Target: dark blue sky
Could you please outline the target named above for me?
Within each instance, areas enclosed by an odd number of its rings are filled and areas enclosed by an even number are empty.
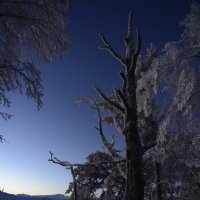
[[[37,111],[36,107],[33,102],[16,94],[9,95],[13,101],[12,107],[8,111],[15,116],[8,122],[0,121],[0,131],[9,142],[0,146],[1,157],[2,163],[0,167],[1,178],[0,185],[6,192],[15,193],[43,194],[64,193],[67,185],[70,179],[70,173],[60,167],[47,162],[49,155],[49,150],[53,151],[60,159],[66,159],[73,162],[83,162],[85,157],[89,154],[102,146],[94,127],[98,121],[94,113],[88,109],[88,105],[77,106],[74,102],[80,97],[87,95],[96,97],[93,86],[97,85],[108,94],[111,92],[114,86],[120,85],[120,79],[118,76],[121,67],[107,52],[97,49],[102,43],[97,33],[103,32],[114,48],[123,55],[124,51],[123,40],[127,33],[127,18],[129,10],[134,12],[134,25],[140,27],[143,39],[143,54],[152,41],[160,50],[166,42],[180,39],[181,29],[177,23],[185,18],[184,17],[189,10],[188,2],[184,0],[87,0],[74,0],[72,3],[71,13],[68,20],[67,26],[73,37],[74,42],[72,47],[68,54],[61,59],[47,65],[41,64],[39,66],[41,70],[44,88],[44,96],[43,101],[44,105],[41,111]],[[123,139],[121,138],[118,144],[123,144]],[[111,135],[109,129],[107,136]]]

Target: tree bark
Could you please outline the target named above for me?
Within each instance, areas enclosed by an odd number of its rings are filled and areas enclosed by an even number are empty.
[[[134,136],[134,127],[132,127],[132,131],[127,134],[126,139],[126,143],[127,169],[127,173],[126,192],[126,200],[143,200],[144,198],[144,187],[143,172],[142,159],[142,155],[141,146],[137,143],[138,139],[137,136]]]
[[[126,126],[127,131],[125,135],[126,148],[127,170],[126,195],[126,200],[143,200],[144,198],[144,189],[143,170],[142,157],[143,153],[143,149],[138,131],[138,123],[137,108],[136,91],[135,70],[136,66],[136,62],[135,61],[135,66],[133,66],[131,70],[127,72],[127,90],[126,88],[127,96],[127,100],[129,107],[127,111]]]
[[[72,176],[73,180],[73,187],[74,191],[73,196],[73,200],[78,200],[78,195],[77,186],[76,177],[73,166],[70,166]]]
[[[159,163],[155,160],[153,164],[154,164],[154,173],[156,186],[155,197],[156,200],[162,200],[161,190],[160,177],[160,167]]]
[[[135,47],[133,44],[134,40],[133,35],[132,18],[132,14],[130,11],[128,22],[128,33],[125,39],[126,57],[124,58],[115,51],[102,33],[99,34],[103,42],[103,46],[102,49],[106,50],[117,60],[125,67],[125,72],[121,72],[120,75],[123,81],[123,85],[122,89],[119,94],[121,101],[116,103],[116,102],[111,100],[106,96],[98,89],[97,90],[98,94],[109,104],[117,109],[124,116],[125,122],[124,132],[126,147],[126,161],[127,175],[125,193],[125,200],[144,200],[144,190],[143,169],[142,160],[143,152],[143,148],[141,144],[141,139],[138,132],[138,124],[136,90],[137,87],[136,82],[136,77],[135,72],[137,64],[139,54],[141,50],[141,43],[142,41],[139,29],[137,29],[137,37]]]

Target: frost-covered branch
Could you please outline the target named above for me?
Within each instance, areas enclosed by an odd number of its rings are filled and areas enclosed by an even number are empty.
[[[126,161],[125,159],[121,159],[112,161],[107,161],[92,163],[87,163],[83,164],[75,163],[73,164],[67,161],[62,161],[55,157],[53,157],[53,153],[51,151],[50,154],[50,159],[47,160],[53,163],[58,164],[64,167],[66,167],[66,169],[72,169],[69,167],[73,166],[71,167],[88,167],[88,166],[92,167],[92,166],[94,167],[100,165],[113,164],[117,164],[122,163]]]
[[[103,144],[107,150],[111,155],[114,161],[117,161],[123,159],[121,155],[119,154],[117,150],[114,149],[114,134],[113,137],[112,135],[113,139],[112,143],[109,143],[106,138],[103,132],[102,124],[102,120],[101,113],[97,104],[95,104],[95,108],[94,108],[96,111],[98,116],[99,124],[98,122],[99,127],[95,127],[98,131],[99,134],[101,138],[101,140]],[[126,179],[127,177],[126,171],[126,167],[125,167],[124,163],[118,163],[117,167],[122,176]]]
[[[121,102],[123,103],[123,107],[125,108],[125,112],[127,115],[130,108],[126,99],[124,95],[121,91],[122,90],[116,89],[115,90],[115,94],[117,95],[114,95],[119,97]]]
[[[66,169],[70,169],[71,171],[72,176],[73,180],[73,184],[74,194],[73,198],[74,200],[78,200],[77,184],[75,170],[74,172],[74,167],[77,167],[77,165],[74,165],[72,164],[68,161],[62,161],[55,157],[53,157],[53,154],[50,150],[50,159],[47,161],[50,161],[56,164],[58,164],[65,167]]]
[[[71,168],[67,168],[75,165],[73,165],[68,161],[62,161],[55,157],[53,157],[53,154],[50,150],[49,154],[50,152],[50,159],[47,160],[50,161],[56,164],[58,164],[64,167],[68,167],[66,168],[69,169]]]
[[[127,80],[126,76],[124,72],[120,72],[120,76],[123,82],[122,88],[122,92],[124,96],[125,98],[127,94],[126,94]]]
[[[0,95],[0,99],[5,106],[10,106],[11,102],[7,99],[6,93],[12,91],[17,91],[21,94],[25,93],[27,97],[29,97],[35,100],[37,104],[39,110],[42,106],[42,101],[41,99],[43,95],[42,90],[41,79],[39,70],[37,70],[33,64],[29,62],[25,63],[21,61],[16,61],[13,63],[8,60],[4,60],[0,65],[0,70],[1,74],[0,79],[0,88],[1,90]]]
[[[0,69],[4,69],[9,68],[9,69],[14,71],[18,73],[19,75],[20,76],[24,78],[25,81],[26,79],[26,81],[31,83],[35,83],[37,79],[35,78],[37,77],[31,77],[35,79],[31,79],[30,75],[29,74],[27,69],[27,73],[26,70],[25,72],[26,68],[28,69],[28,67],[26,67],[20,68],[16,68],[19,66],[13,65],[3,65],[5,66],[0,66]],[[37,78],[39,78],[38,76]]]
[[[95,127],[98,131],[101,138],[101,140],[104,145],[108,151],[112,156],[113,158],[117,159],[121,159],[121,156],[117,153],[116,152],[114,148],[113,149],[113,145],[108,142],[103,132],[102,123],[102,119],[100,111],[98,107],[96,106],[95,110],[96,110],[98,117],[98,123],[99,127]]]
[[[111,100],[101,91],[102,90],[97,87],[95,87],[96,92],[100,95],[99,96],[109,104],[117,109],[123,114],[125,113],[125,109],[119,104],[118,103]]]
[[[0,104],[9,107],[11,103],[6,94],[12,91],[13,92],[17,92],[28,97],[36,102],[38,109],[42,108],[42,96],[43,96],[41,79],[40,76],[40,72],[32,62],[33,58],[42,62],[50,62],[55,58],[59,58],[68,51],[72,43],[71,38],[65,26],[66,18],[68,11],[69,0],[56,1],[52,0],[45,0],[41,1],[15,0],[10,1],[0,0],[0,28],[1,32],[0,39]],[[1,111],[0,116],[5,119],[9,119],[10,115],[2,112]]]
[[[126,64],[125,60],[117,53],[115,51],[112,47],[111,45],[107,40],[103,34],[104,33],[100,33],[99,35],[100,37],[103,42],[103,47],[98,47],[101,49],[106,50],[117,60],[124,66],[127,67]]]
[[[157,145],[157,144],[156,140],[155,142],[153,142],[149,144],[147,144],[147,145],[143,147],[144,151],[144,155],[145,153],[146,152]]]

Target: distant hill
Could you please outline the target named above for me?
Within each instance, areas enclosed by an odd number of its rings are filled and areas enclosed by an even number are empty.
[[[46,195],[34,196],[23,194],[14,195],[12,194],[1,192],[0,193],[0,200],[68,200],[70,199],[65,196],[60,194],[50,195]]]

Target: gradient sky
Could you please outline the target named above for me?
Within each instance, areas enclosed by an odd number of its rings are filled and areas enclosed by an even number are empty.
[[[94,127],[97,123],[97,119],[92,111],[88,109],[88,105],[83,105],[79,106],[74,103],[78,98],[87,95],[95,97],[93,86],[97,85],[108,94],[112,91],[113,86],[120,85],[120,79],[118,76],[121,67],[107,52],[97,49],[102,44],[98,34],[100,31],[104,33],[108,39],[118,51],[124,54],[123,40],[127,32],[127,16],[129,11],[133,11],[135,25],[139,26],[141,30],[143,39],[143,52],[152,41],[160,50],[165,42],[179,39],[181,32],[178,22],[183,20],[189,9],[188,4],[186,0],[72,0],[72,10],[67,25],[74,39],[74,43],[69,53],[60,60],[55,61],[49,65],[40,64],[39,67],[41,69],[44,89],[43,108],[38,112],[34,102],[16,94],[9,94],[12,101],[12,108],[6,109],[1,106],[1,110],[6,111],[14,115],[12,119],[8,121],[0,120],[0,134],[3,134],[8,143],[0,144],[0,156],[1,160],[0,171],[0,188],[4,188],[5,192],[16,194],[19,193],[34,194],[47,194],[64,193],[68,184],[71,179],[70,172],[59,166],[51,163],[47,161],[49,157],[49,150],[53,151],[56,156],[61,159],[73,162],[83,162],[86,156],[97,149],[101,149],[102,146]],[[123,144],[123,138],[119,138],[118,145]]]

